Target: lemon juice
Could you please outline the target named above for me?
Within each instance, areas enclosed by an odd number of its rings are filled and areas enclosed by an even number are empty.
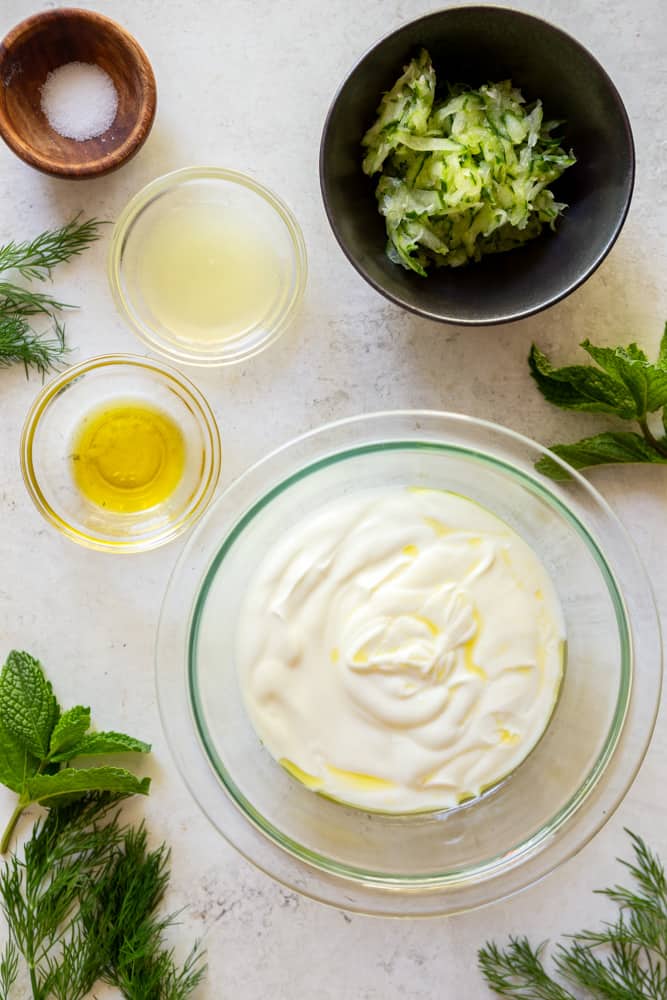
[[[177,340],[210,344],[242,336],[261,324],[274,313],[280,302],[283,288],[281,260],[274,249],[254,226],[248,215],[218,202],[199,201],[159,208],[159,201],[153,208],[151,222],[146,228],[136,249],[134,280],[146,306],[160,326]]]

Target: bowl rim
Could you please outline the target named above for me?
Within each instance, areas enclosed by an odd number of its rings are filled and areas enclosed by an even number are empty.
[[[381,37],[367,48],[351,67],[337,88],[329,106],[322,130],[318,160],[321,197],[329,224],[337,243],[351,265],[383,297],[411,313],[427,319],[446,324],[468,327],[479,327],[513,323],[538,313],[560,302],[583,284],[601,265],[615,244],[626,221],[634,192],[636,173],[636,149],[629,116],[621,95],[608,72],[594,54],[572,35],[547,19],[513,7],[499,4],[456,4],[451,6],[428,12],[413,19],[407,20]],[[399,35],[408,27],[446,15],[462,11],[481,12],[493,11],[535,23],[563,37],[596,68],[613,98],[622,120],[629,158],[628,183],[624,205],[606,243],[595,258],[581,274],[562,289],[539,304],[529,308],[517,309],[500,316],[471,319],[451,314],[445,315],[408,302],[386,288],[370,274],[367,268],[355,256],[343,240],[338,223],[331,209],[327,176],[327,149],[330,125],[339,100],[353,75],[369,56],[391,39]]]
[[[106,175],[128,162],[143,146],[153,126],[157,108],[157,84],[152,66],[145,51],[133,35],[115,20],[97,11],[74,7],[61,7],[30,15],[11,28],[0,41],[0,76],[3,70],[5,60],[10,58],[14,46],[35,29],[51,23],[75,20],[87,22],[120,39],[126,50],[130,53],[141,76],[144,88],[141,102],[137,106],[137,116],[132,130],[121,144],[95,159],[74,163],[51,158],[36,151],[11,124],[5,110],[4,88],[0,88],[0,135],[10,149],[29,166],[49,175],[69,179],[92,179]]]
[[[187,678],[189,667],[187,649],[192,629],[194,606],[216,554],[257,501],[288,477],[275,470],[286,449],[296,449],[323,433],[358,426],[369,420],[391,441],[402,437],[391,430],[385,434],[386,420],[410,419],[416,428],[423,421],[449,421],[450,429],[495,435],[501,446],[516,449],[505,462],[516,460],[518,449],[527,447],[532,459],[548,451],[523,435],[493,423],[453,413],[403,410],[371,413],[330,423],[303,434],[269,453],[230,484],[190,538],[172,571],[161,610],[155,649],[155,665],[158,707],[172,756],[192,796],[219,832],[248,860],[280,882],[322,902],[365,913],[389,916],[422,916],[461,912],[510,896],[537,882],[584,847],[610,818],[632,784],[648,748],[659,705],[662,670],[660,627],[651,586],[628,534],[605,500],[581,475],[559,460],[583,491],[583,496],[614,530],[611,577],[619,567],[618,550],[624,555],[621,577],[630,581],[631,611],[637,612],[637,583],[641,583],[642,607],[651,619],[644,633],[633,633],[633,615],[628,613],[624,582],[620,588],[623,612],[630,626],[631,656],[648,652],[658,672],[651,678],[644,663],[640,671],[631,665],[632,683],[626,706],[626,720],[600,774],[585,797],[586,809],[577,809],[560,828],[558,837],[545,837],[536,848],[528,837],[526,851],[503,871],[492,873],[477,884],[423,884],[407,887],[333,873],[292,854],[258,827],[216,778],[196,729]],[[218,539],[214,552],[205,542],[216,511],[225,510],[244,483],[267,464],[272,476],[260,493],[237,510]],[[178,744],[172,727],[176,703],[187,728],[187,747]],[[547,490],[543,480],[534,479],[543,491],[547,491],[572,513],[558,483]],[[496,461],[498,453],[487,441],[470,447]],[[189,599],[195,586],[192,607],[183,615],[182,585],[186,583]],[[434,438],[416,432],[404,436],[409,444]],[[327,442],[327,457],[350,448]],[[201,773],[195,777],[191,766],[196,757]],[[300,459],[299,469],[313,464],[313,459]],[[583,785],[595,770],[597,762],[590,768]],[[640,730],[637,715],[646,713]],[[181,612],[179,622],[173,622],[177,610]],[[586,533],[596,541],[596,531]],[[208,795],[200,794],[205,783]],[[519,463],[512,471],[522,471]],[[190,766],[183,764],[187,754]]]
[[[129,554],[152,550],[173,540],[189,528],[206,510],[216,490],[220,476],[222,456],[219,430],[211,407],[203,393],[182,373],[158,360],[139,355],[127,354],[108,354],[94,356],[68,368],[43,386],[33,401],[26,415],[21,434],[19,447],[21,472],[28,494],[41,515],[69,539],[89,549],[120,554]],[[195,505],[187,508],[177,520],[158,532],[145,538],[130,540],[106,540],[79,530],[54,510],[43,492],[34,468],[32,452],[34,440],[43,415],[54,398],[68,386],[90,372],[114,367],[145,369],[164,381],[175,383],[195,409],[201,425],[206,431],[206,448],[210,466]]]
[[[159,175],[145,185],[128,201],[114,225],[107,260],[107,274],[115,306],[121,317],[142,343],[155,353],[171,361],[195,367],[221,367],[245,362],[273,345],[290,325],[302,301],[306,286],[308,270],[306,245],[300,224],[289,206],[280,196],[248,174],[224,167],[200,165],[181,168]],[[125,243],[133,227],[144,211],[158,198],[193,180],[219,181],[245,188],[264,200],[285,225],[291,243],[295,274],[292,294],[276,323],[266,331],[261,340],[253,346],[243,349],[243,336],[231,351],[227,349],[216,354],[200,353],[194,348],[184,348],[173,345],[154,332],[136,313],[122,287],[123,255]]]

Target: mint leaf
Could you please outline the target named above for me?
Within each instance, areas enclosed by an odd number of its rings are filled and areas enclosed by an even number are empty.
[[[634,416],[640,418],[659,409],[667,404],[667,368],[650,363],[645,353],[634,343],[625,348],[621,347],[614,348],[596,347],[586,340],[581,345],[605,372],[624,384],[634,401],[636,409]]]
[[[69,768],[61,769],[61,765],[77,757],[107,753],[130,752],[149,753],[150,744],[118,732],[88,733],[92,716],[88,707],[78,705],[61,714],[58,703],[38,661],[25,652],[12,651],[0,674],[0,782],[18,794],[19,798],[0,841],[0,855],[7,851],[16,825],[24,809],[34,800],[46,806],[59,805],[83,793],[99,791],[122,794],[148,794],[150,779],[139,779],[124,768],[101,767],[76,770]]]
[[[667,321],[664,327],[659,349],[657,365],[662,368],[667,368]]]
[[[625,419],[634,419],[637,415],[637,405],[634,397],[624,382],[616,377],[593,366],[582,365],[554,368],[544,354],[533,343],[528,360],[532,376],[545,398],[550,402],[562,408],[582,411],[607,413],[617,415]]]
[[[0,675],[0,717],[9,733],[17,738],[30,753],[41,760],[47,757],[51,735],[60,713],[58,703],[38,661],[26,652],[11,651]]]
[[[150,786],[150,778],[139,778],[123,768],[105,766],[93,768],[83,769],[66,768],[53,775],[36,775],[26,782],[26,791],[30,801],[57,805],[58,798],[95,791],[101,791],[127,795],[134,794],[148,794]]]
[[[667,464],[667,458],[661,456],[641,435],[630,432],[607,432],[585,439],[573,444],[561,444],[551,446],[550,450],[572,466],[577,469],[612,463],[648,462],[662,464]],[[556,480],[564,480],[569,478],[568,473],[554,461],[545,456],[536,463],[536,470]]]
[[[64,755],[70,748],[81,740],[90,727],[91,721],[90,707],[76,706],[62,713],[51,735],[49,750],[49,756],[51,760],[57,760],[68,759]]]
[[[91,756],[109,753],[122,753],[126,752],[149,753],[151,749],[151,745],[122,733],[110,731],[109,732],[91,733],[82,737],[78,742],[69,746],[63,752],[53,755],[51,759],[55,761],[71,760],[76,757]]]
[[[23,790],[27,778],[35,774],[39,762],[21,743],[13,734],[9,732],[0,719],[0,783],[20,794]]]

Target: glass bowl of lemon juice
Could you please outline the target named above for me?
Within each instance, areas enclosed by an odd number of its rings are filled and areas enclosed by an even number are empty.
[[[204,366],[220,366],[245,360],[271,345],[287,328],[295,314],[304,292],[307,268],[305,246],[300,227],[290,210],[276,195],[244,174],[220,168],[185,168],[155,179],[129,202],[115,226],[109,257],[109,278],[117,308],[142,341],[152,350],[180,363]]]

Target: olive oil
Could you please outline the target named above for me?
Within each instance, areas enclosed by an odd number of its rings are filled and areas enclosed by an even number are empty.
[[[223,205],[196,202],[188,205],[167,207],[158,214],[158,203],[155,207],[151,223],[138,241],[133,260],[136,270],[132,278],[150,312],[165,331],[176,340],[211,344],[246,334],[274,314],[283,294],[282,264],[274,249],[260,234],[247,216]]]
[[[118,513],[137,513],[161,504],[174,492],[182,476],[185,463],[185,445],[181,431],[171,418],[161,411],[141,401],[128,401],[104,405],[88,414],[75,437],[72,455],[72,472],[77,487],[88,500],[100,507]]]

